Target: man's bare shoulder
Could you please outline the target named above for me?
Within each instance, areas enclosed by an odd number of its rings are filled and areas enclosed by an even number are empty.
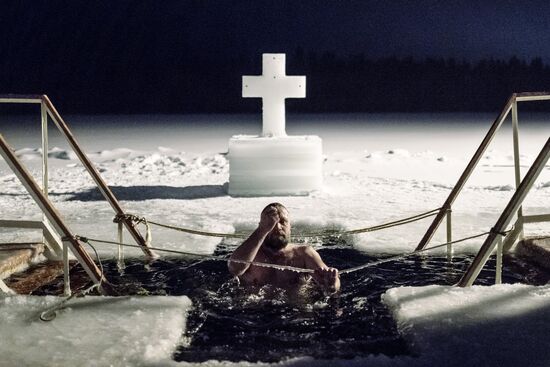
[[[310,256],[315,253],[317,252],[315,250],[311,245],[307,244],[291,244],[292,248],[291,249],[295,254],[303,256]]]

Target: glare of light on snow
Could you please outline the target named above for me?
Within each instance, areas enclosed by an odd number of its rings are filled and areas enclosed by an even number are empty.
[[[285,69],[285,54],[262,54],[263,75],[259,76],[243,76],[242,97],[262,98],[263,108],[263,121],[262,136],[235,136],[230,139],[228,151],[230,174],[228,191],[230,195],[239,196],[286,195],[302,195],[321,188],[322,184],[322,140],[316,136],[287,136],[285,129],[285,98],[305,98],[306,76],[287,76]]]

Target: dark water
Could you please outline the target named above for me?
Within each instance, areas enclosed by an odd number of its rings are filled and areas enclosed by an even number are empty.
[[[175,353],[174,360],[196,362],[209,360],[252,361],[274,362],[297,356],[311,356],[324,359],[357,357],[380,353],[390,356],[412,354],[398,333],[394,322],[380,297],[387,289],[398,286],[451,285],[456,283],[472,260],[473,256],[456,256],[450,264],[445,257],[422,257],[418,256],[383,264],[341,276],[342,288],[339,296],[328,299],[313,286],[306,288],[303,295],[289,294],[283,290],[266,287],[251,289],[240,288],[228,274],[225,262],[211,261],[198,262],[194,259],[161,259],[149,264],[136,260],[128,261],[123,272],[118,272],[115,261],[104,261],[106,276],[113,283],[126,290],[125,294],[186,295],[192,299],[194,307],[187,319],[187,331],[184,335],[185,343]],[[503,273],[503,282],[510,283],[544,284],[549,280],[547,275],[519,259],[507,255]],[[327,264],[342,269],[379,259],[344,246],[322,247],[319,252]],[[490,260],[475,284],[494,284],[494,258]],[[36,294],[51,294],[59,291],[61,282],[40,289]],[[83,275],[83,270],[77,266],[72,273],[73,280]],[[228,254],[222,250],[217,255]]]

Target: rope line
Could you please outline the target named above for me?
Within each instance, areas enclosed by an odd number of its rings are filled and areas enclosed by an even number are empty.
[[[104,279],[104,270],[102,262],[96,249],[91,243],[92,242],[137,248],[142,248],[141,246],[98,239],[75,235],[75,239],[83,242],[87,244],[92,248],[99,263],[101,274],[100,282],[91,286],[84,290],[72,294],[57,304],[41,312],[39,316],[41,320],[46,322],[54,320],[57,315],[57,311],[61,309],[70,301],[75,297],[85,295],[94,289],[100,287]],[[489,231],[433,246],[400,255],[392,256],[376,261],[345,269],[339,271],[339,274],[347,274],[367,268],[373,267],[384,263],[394,261],[431,250],[462,242],[484,236],[495,232],[501,235],[505,235],[512,230],[497,232],[492,227]],[[229,259],[217,256],[205,255],[175,250],[153,247],[148,247],[156,251],[180,254],[204,258],[200,262],[207,260],[225,261],[276,269],[280,270],[311,274],[315,272],[313,269],[300,268],[291,266],[233,259]],[[192,263],[190,266],[196,265]]]
[[[432,210],[397,220],[388,222],[378,225],[356,229],[340,231],[336,230],[325,230],[321,232],[304,233],[290,236],[294,239],[314,237],[321,237],[338,236],[371,232],[402,225],[410,223],[436,215],[442,208],[437,208]],[[118,223],[122,220],[129,219],[137,224],[144,223],[147,228],[149,224],[190,234],[213,237],[222,237],[242,239],[247,238],[249,234],[243,233],[225,233],[204,231],[161,223],[149,220],[144,217],[140,217],[133,214],[119,214],[114,217],[113,222]]]
[[[222,257],[194,253],[176,250],[173,250],[156,247],[148,247],[152,250],[183,255],[193,256],[202,258],[205,260],[228,261],[244,264],[254,265],[262,267],[273,268],[281,270],[286,270],[304,273],[313,273],[315,270],[282,265],[242,260],[233,259],[232,260]],[[75,238],[85,243],[94,242],[127,247],[140,248],[143,246],[97,239],[76,235]]]
[[[153,247],[149,248],[156,251],[199,257],[205,259],[203,260],[227,261],[243,264],[254,265],[256,266],[303,273],[314,273],[314,269],[308,269],[290,266],[259,262],[242,260],[230,259],[222,257],[216,256],[199,254],[176,250]],[[479,234],[448,242],[403,254],[389,257],[346,269],[339,270],[339,274],[346,274],[388,262],[397,260],[421,253],[453,244],[459,243],[487,235],[492,231],[488,231]],[[141,248],[141,246],[136,245],[86,237],[76,235],[75,238],[87,243],[94,242],[128,247]],[[507,233],[511,231],[509,230],[502,233]]]
[[[342,270],[343,271],[339,271],[340,274],[344,274],[354,272],[366,268],[378,265],[384,263],[405,258],[412,255],[435,249],[462,242],[472,239],[484,236],[490,233],[490,231],[448,242],[418,250],[403,254],[389,257],[373,262]]]

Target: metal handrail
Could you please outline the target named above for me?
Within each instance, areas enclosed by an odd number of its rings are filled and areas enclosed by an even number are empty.
[[[42,211],[43,215],[42,226],[45,240],[59,257],[61,246],[64,265],[64,292],[68,297],[71,292],[69,284],[69,269],[68,248],[69,246],[90,277],[97,284],[102,284],[103,291],[108,291],[108,284],[102,283],[103,275],[77,240],[75,240],[69,229],[63,222],[48,198],[48,130],[48,115],[69,143],[105,198],[109,203],[117,215],[125,217],[125,213],[112,192],[100,175],[96,168],[85,154],[76,140],[71,131],[49,98],[45,95],[26,95],[9,94],[0,96],[0,103],[33,104],[40,104],[41,113],[43,166],[42,175],[42,190],[34,181],[32,176],[28,175],[24,167],[12,153],[10,148],[0,135],[2,153],[10,166],[25,186]],[[157,255],[150,249],[143,237],[134,225],[133,221],[123,219],[118,225],[118,236],[122,241],[122,226],[124,225],[147,257],[153,258]],[[54,234],[54,230],[65,237],[62,241]],[[14,224],[9,221],[0,221],[0,225],[5,224]],[[5,291],[5,284],[1,283],[0,290]]]
[[[528,192],[550,158],[550,137],[544,146],[522,181],[494,226],[468,269],[457,285],[463,287],[471,286],[479,274],[497,244],[499,238],[504,232],[521,205]]]
[[[65,137],[96,184],[103,196],[109,203],[117,215],[124,215],[125,213],[114,195],[95,167],[83,151],[68,126],[62,118],[50,100],[46,95],[42,95],[42,100],[47,110],[48,114]],[[122,221],[138,245],[140,245],[144,254],[150,258],[157,257],[148,247],[144,238],[137,230],[131,220],[127,219]]]
[[[514,112],[514,151],[516,174],[516,185],[519,185],[519,160],[517,128],[517,102],[522,101],[550,100],[550,92],[524,92],[520,93],[515,93],[510,96],[504,107],[499,115],[493,123],[470,161],[437,214],[417,246],[415,250],[420,250],[426,247],[445,217],[450,221],[450,214],[452,205],[460,193],[462,189],[474,170],[499,129],[512,109]],[[451,238],[450,229],[450,225],[448,222],[447,231],[447,237]],[[522,218],[521,208],[520,206],[518,215]]]
[[[0,96],[0,103],[41,103],[42,117],[43,152],[47,152],[47,131],[45,125],[47,125],[47,116],[49,116],[66,139],[96,184],[104,198],[107,200],[117,215],[124,215],[125,213],[116,198],[95,167],[83,151],[68,126],[59,113],[47,95],[28,95],[6,94]],[[144,238],[135,227],[133,222],[129,220],[122,220],[125,226],[137,244],[141,246],[143,252],[150,258],[157,257],[148,247]],[[47,196],[47,160],[45,157],[44,162],[44,170],[43,191]],[[47,157],[45,153],[42,154]]]
[[[5,95],[0,95],[0,103],[16,103],[21,104],[38,103],[36,104],[42,103],[42,95],[33,95],[11,94],[3,94]]]
[[[104,278],[100,270],[83,247],[63,221],[59,213],[45,195],[32,176],[21,163],[1,134],[0,135],[0,153],[4,158],[12,170],[16,175],[45,215],[54,226],[58,233],[64,236],[64,241],[70,246],[73,253],[84,268],[89,276],[96,284],[100,284]]]

